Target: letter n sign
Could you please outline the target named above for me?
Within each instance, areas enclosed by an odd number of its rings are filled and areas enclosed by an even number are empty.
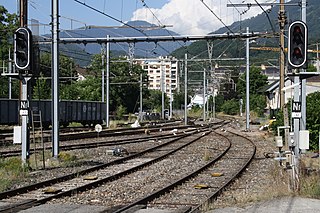
[[[301,102],[293,101],[292,104],[292,118],[301,118]]]

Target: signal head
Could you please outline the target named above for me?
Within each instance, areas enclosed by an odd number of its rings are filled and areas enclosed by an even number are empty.
[[[297,21],[292,23],[289,27],[288,46],[288,60],[290,67],[296,69],[294,68],[306,67],[307,59],[307,40],[308,42],[307,33],[307,28],[306,24],[300,21]]]
[[[14,35],[14,59],[16,67],[21,70],[30,70],[31,59],[32,53],[31,55],[32,45],[32,36],[31,31],[27,28],[22,27],[17,29]]]

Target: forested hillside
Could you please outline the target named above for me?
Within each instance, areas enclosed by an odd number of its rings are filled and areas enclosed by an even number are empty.
[[[274,6],[268,10],[265,9],[269,17],[269,21],[267,16],[262,10],[260,15],[244,20],[233,23],[229,28],[234,32],[245,32],[247,26],[253,32],[273,32],[271,31],[279,32],[278,18],[279,6]],[[245,53],[244,40],[216,40],[214,43],[214,47],[213,58],[222,57],[244,57]],[[320,6],[320,0],[309,0],[307,6],[307,22],[309,33],[309,43],[310,49],[315,49],[314,45],[319,39],[320,33],[319,16],[317,13]],[[204,58],[208,57],[206,41],[198,41],[200,42],[195,42],[188,47],[187,50],[191,57],[202,53],[197,57]],[[258,64],[266,59],[278,59],[278,52],[262,51],[252,51],[251,57],[251,61]],[[299,20],[301,16],[301,6],[287,6],[285,7],[287,19],[286,31],[289,25],[289,24],[296,20]],[[251,42],[251,46],[279,47],[279,38],[274,38],[272,39],[259,39]],[[183,58],[186,51],[186,48],[181,48],[171,53],[178,58]],[[224,33],[229,32],[227,28],[224,27],[212,33]],[[297,3],[302,2],[299,0],[294,0],[290,3]],[[313,57],[310,53],[309,58]]]

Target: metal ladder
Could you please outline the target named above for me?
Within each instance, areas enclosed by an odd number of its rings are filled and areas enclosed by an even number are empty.
[[[43,133],[42,118],[41,114],[41,110],[35,111],[32,110],[31,112],[32,126],[32,132],[33,136],[32,138],[34,146],[34,151],[35,165],[37,169],[37,147],[36,138],[39,138],[42,146],[42,155],[43,169],[45,169],[45,158],[44,153],[45,149],[44,146]],[[39,137],[36,137],[37,136]]]

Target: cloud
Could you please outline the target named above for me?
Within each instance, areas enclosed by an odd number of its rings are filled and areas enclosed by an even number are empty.
[[[173,27],[169,29],[183,35],[201,35],[210,33],[224,26],[224,24],[229,26],[235,21],[239,21],[240,17],[239,11],[241,13],[247,10],[241,17],[242,20],[252,17],[263,11],[258,7],[251,7],[249,10],[245,7],[236,8],[238,9],[227,7],[230,2],[234,4],[241,3],[255,3],[254,0],[204,0],[205,4],[209,6],[213,13],[199,0],[171,0],[160,8],[150,8],[150,10],[144,7],[137,10],[133,13],[131,20],[144,20],[156,25],[160,25],[159,21],[164,25],[173,25]],[[274,1],[259,0],[260,3],[271,2],[276,2]],[[156,19],[153,15],[154,13],[157,18]],[[217,19],[214,14],[218,15]],[[148,1],[145,2],[148,6]]]

